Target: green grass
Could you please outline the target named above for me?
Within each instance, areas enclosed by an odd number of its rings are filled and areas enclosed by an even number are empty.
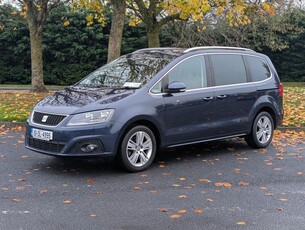
[[[11,84],[0,84],[0,88],[31,88],[31,85],[27,85]],[[46,88],[58,89],[62,89],[63,88],[67,86],[51,85],[46,85]]]
[[[283,86],[286,87],[305,87],[305,82],[283,82]]]

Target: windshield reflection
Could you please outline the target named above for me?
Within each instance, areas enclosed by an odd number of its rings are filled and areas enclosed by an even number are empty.
[[[109,87],[113,88],[116,87],[134,88],[138,88],[142,86],[149,80],[159,71],[163,68],[172,60],[177,57],[178,53],[165,54],[164,52],[154,52],[144,53],[146,52],[139,53],[135,53],[129,54],[121,57],[103,66],[87,76],[87,77],[76,84],[77,86],[94,88]]]

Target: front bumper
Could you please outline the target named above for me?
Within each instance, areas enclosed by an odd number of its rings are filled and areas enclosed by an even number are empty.
[[[117,145],[117,138],[120,128],[121,128],[120,123],[115,122],[110,124],[80,126],[76,127],[48,127],[38,126],[34,124],[28,123],[27,125],[25,139],[25,147],[33,151],[48,155],[57,156],[80,157],[100,157],[111,158],[115,157],[116,153]],[[49,141],[33,138],[31,132],[31,128],[35,128],[48,131],[53,132],[53,138]],[[89,145],[94,146],[93,150],[88,152],[85,147]]]

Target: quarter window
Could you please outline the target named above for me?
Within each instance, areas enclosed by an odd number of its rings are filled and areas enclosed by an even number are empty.
[[[247,61],[249,72],[251,76],[251,80],[254,81],[261,81],[266,79],[270,77],[270,71],[268,66],[266,62],[262,59],[257,57],[249,56],[245,56],[245,57]]]
[[[217,86],[234,84],[245,83],[247,82],[247,77],[244,63],[243,59],[241,55],[223,54],[214,54],[216,55],[211,55],[211,60],[214,74],[215,84]]]

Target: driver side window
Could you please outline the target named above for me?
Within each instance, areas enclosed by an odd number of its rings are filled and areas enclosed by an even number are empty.
[[[187,90],[194,89],[198,89],[202,88],[207,87],[207,81],[206,68],[204,60],[202,56],[197,56],[186,59],[175,67],[168,73],[166,77],[168,78],[168,84],[175,81],[179,81],[185,83],[186,87]]]
[[[170,71],[159,83],[154,86],[151,92],[154,93],[159,93],[164,92],[164,88],[166,88],[168,84],[169,84],[175,81],[183,82],[186,86],[186,90],[197,89],[207,87],[207,79],[206,68],[203,56],[196,56],[187,59],[183,61],[176,66],[172,69]]]

